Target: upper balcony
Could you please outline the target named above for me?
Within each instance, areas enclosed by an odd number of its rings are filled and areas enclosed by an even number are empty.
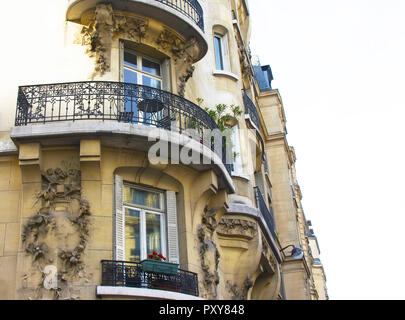
[[[217,137],[220,133],[218,126],[206,111],[188,100],[172,93],[146,86],[128,83],[99,81],[81,82],[25,86],[19,87],[15,124],[10,136],[16,143],[40,139],[43,145],[52,145],[65,143],[70,144],[84,136],[103,136],[103,144],[112,147],[130,148],[139,151],[148,152],[150,147],[157,142],[149,140],[152,127],[159,129],[159,140],[167,139],[168,145],[184,146],[194,153],[199,154],[200,162],[185,164],[200,172],[212,168],[218,175],[222,177],[220,186],[234,193],[234,188],[231,177],[231,163],[227,163],[227,159],[232,159],[226,152],[226,145],[223,140],[219,145]]]
[[[112,7],[114,11],[123,11],[135,14],[141,16],[153,19],[160,22],[176,31],[186,39],[194,38],[199,46],[200,53],[197,60],[201,59],[208,50],[208,46],[204,32],[204,13],[202,8],[197,0],[110,0],[109,3]],[[85,13],[95,9],[97,4],[106,3],[100,0],[70,0],[66,16],[68,21],[83,23],[83,18]]]

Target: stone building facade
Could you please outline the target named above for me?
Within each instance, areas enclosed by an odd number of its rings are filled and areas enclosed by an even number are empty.
[[[319,259],[319,248],[305,218],[295,171],[295,153],[286,140],[286,121],[279,91],[271,89],[271,68],[252,61],[249,44],[251,30],[249,8],[246,0],[47,0],[47,7],[29,4],[25,34],[13,34],[13,53],[0,62],[4,70],[14,70],[2,87],[0,115],[0,299],[254,299],[327,299],[325,274]],[[162,254],[168,261],[149,270],[147,257],[154,252]],[[151,158],[151,152],[158,142],[167,146],[168,161],[162,161],[163,147]],[[28,53],[23,37],[34,44]],[[219,140],[225,152],[212,146]],[[171,264],[175,271],[163,269]]]

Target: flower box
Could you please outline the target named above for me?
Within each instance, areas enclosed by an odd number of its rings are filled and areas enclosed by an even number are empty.
[[[179,264],[170,263],[166,262],[149,259],[140,262],[143,271],[150,272],[162,273],[167,274],[177,274],[178,272]]]

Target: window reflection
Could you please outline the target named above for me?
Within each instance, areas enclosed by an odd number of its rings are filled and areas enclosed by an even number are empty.
[[[140,231],[140,211],[130,209],[126,208],[125,211],[125,246],[126,260],[131,261],[140,261],[141,257]]]
[[[127,187],[125,188],[124,201],[127,203],[131,203],[135,205],[138,205],[155,209],[162,209],[161,204],[160,198],[160,194],[155,192],[148,191],[144,190]]]
[[[161,76],[160,65],[157,63],[155,63],[144,58],[142,60],[142,70],[154,75]]]
[[[161,218],[159,214],[147,213],[146,214],[146,234],[147,250],[147,254],[151,254],[154,252],[162,253],[161,242]]]

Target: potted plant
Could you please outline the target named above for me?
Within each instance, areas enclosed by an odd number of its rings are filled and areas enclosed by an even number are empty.
[[[177,264],[167,262],[167,259],[161,254],[156,253],[158,252],[153,252],[153,254],[148,254],[148,259],[141,261],[141,266],[143,270],[143,271],[170,274],[177,274],[179,265]]]
[[[240,107],[232,104],[230,107],[231,111],[231,114],[229,114],[229,113],[224,116],[224,123],[226,126],[231,128],[231,127],[235,126],[238,122],[238,118],[242,113],[242,111]]]

